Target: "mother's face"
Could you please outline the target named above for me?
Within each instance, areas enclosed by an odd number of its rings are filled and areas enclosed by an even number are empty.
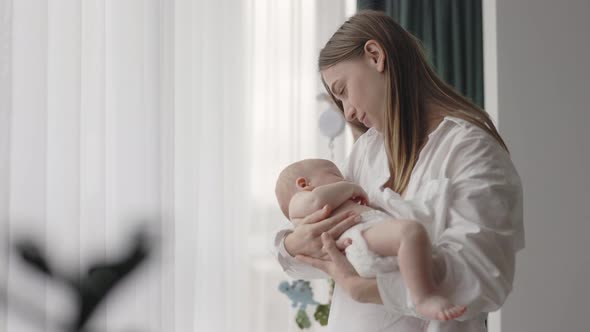
[[[349,121],[356,119],[367,127],[372,127],[381,132],[383,128],[384,114],[386,107],[386,76],[384,73],[384,55],[379,45],[372,40],[367,42],[364,55],[358,58],[351,60],[343,61],[321,71],[321,75],[335,98],[342,103],[346,120]]]

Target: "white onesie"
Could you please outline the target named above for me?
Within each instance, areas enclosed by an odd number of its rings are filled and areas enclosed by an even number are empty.
[[[370,210],[360,214],[361,218],[361,222],[344,232],[340,238],[348,238],[352,239],[352,244],[345,249],[346,256],[357,272],[361,277],[368,278],[373,278],[379,273],[385,273],[394,271],[398,269],[397,261],[397,257],[393,256],[384,257],[375,253],[369,249],[365,240],[362,235],[362,231],[374,224],[382,222],[392,217],[378,210]]]

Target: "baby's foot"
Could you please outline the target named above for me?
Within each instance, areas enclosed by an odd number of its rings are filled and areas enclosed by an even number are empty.
[[[433,295],[426,298],[416,305],[416,310],[422,315],[433,320],[440,320],[444,321],[448,320],[452,320],[464,314],[466,310],[466,306],[459,306],[452,303],[444,297],[436,295]]]

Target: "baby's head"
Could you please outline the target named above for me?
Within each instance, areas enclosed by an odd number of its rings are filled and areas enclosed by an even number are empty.
[[[275,189],[275,193],[280,207],[285,216],[289,217],[289,204],[292,198],[298,191],[307,190],[313,190],[313,188],[323,185],[337,182],[343,180],[343,176],[335,164],[328,160],[320,159],[305,159],[289,165],[281,172],[278,178]]]

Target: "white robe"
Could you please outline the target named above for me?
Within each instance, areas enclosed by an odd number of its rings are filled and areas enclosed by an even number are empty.
[[[440,288],[454,303],[468,306],[467,312],[455,321],[423,321],[417,313],[399,270],[377,275],[378,289],[384,305],[356,303],[337,285],[334,293],[328,326],[330,332],[374,332],[380,331],[411,332],[417,331],[440,332],[467,332],[486,331],[484,323],[488,312],[496,311],[502,306],[511,290],[515,272],[515,253],[524,248],[523,202],[521,181],[509,155],[493,137],[475,125],[456,117],[446,117],[431,134],[413,170],[404,199],[388,188],[382,187],[389,177],[389,173],[382,135],[372,128],[357,140],[343,169],[345,178],[362,186],[368,194],[370,205],[381,209],[396,218],[415,219],[426,227],[433,245],[434,273],[442,279]],[[291,230],[287,228],[278,232],[275,239],[278,261],[289,276],[304,279],[328,278],[322,271],[298,262],[286,252],[283,241],[285,234]]]

